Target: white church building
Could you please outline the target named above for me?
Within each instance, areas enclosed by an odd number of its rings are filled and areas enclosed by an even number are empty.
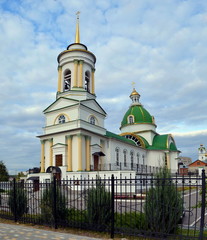
[[[38,136],[41,143],[41,160],[40,173],[30,173],[28,176],[29,180],[38,178],[40,182],[48,181],[55,174],[58,179],[68,179],[74,176],[79,177],[89,176],[93,177],[98,174],[101,176],[110,174],[127,176],[131,173],[134,177],[137,173],[155,172],[157,168],[161,167],[165,165],[175,173],[178,167],[177,159],[180,152],[177,148],[174,140],[171,134],[160,135],[156,130],[155,118],[146,110],[140,102],[140,95],[134,88],[130,96],[131,104],[129,108],[123,116],[120,127],[120,134],[116,134],[106,130],[104,124],[106,113],[96,100],[95,83],[95,68],[96,58],[94,54],[88,50],[84,44],[80,43],[79,30],[79,19],[77,19],[75,39],[75,43],[70,44],[66,49],[58,55],[58,84],[56,98],[43,112],[46,118],[43,135]],[[130,100],[126,99],[126,104]]]
[[[202,161],[206,163],[207,163],[207,151],[203,144],[200,144],[200,147],[198,149],[198,160]]]

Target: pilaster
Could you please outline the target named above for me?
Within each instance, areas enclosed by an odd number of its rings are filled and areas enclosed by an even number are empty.
[[[83,86],[83,62],[85,61],[81,60],[79,62],[79,85],[78,86],[82,88]]]
[[[61,92],[61,88],[62,78],[62,67],[60,66],[58,66],[58,90],[57,88],[58,92]]]
[[[80,134],[77,135],[78,139],[78,171],[82,171],[82,135]]]
[[[67,171],[72,171],[72,136],[66,136],[67,142],[67,150],[68,154],[67,157]]]
[[[41,172],[45,172],[45,140],[41,140]]]
[[[50,166],[53,166],[53,148],[52,150],[53,143],[53,139],[51,139],[53,138],[49,139],[50,145],[50,156],[49,154],[50,158]]]
[[[86,153],[86,171],[90,171],[90,155],[91,157],[90,147],[91,137],[87,136],[85,136],[85,143],[86,147],[85,145]]]
[[[92,94],[95,94],[95,70],[96,69],[92,68],[92,77],[91,75],[92,83],[92,92],[91,90]]]
[[[74,82],[73,87],[77,87],[78,85],[78,60],[74,60]]]

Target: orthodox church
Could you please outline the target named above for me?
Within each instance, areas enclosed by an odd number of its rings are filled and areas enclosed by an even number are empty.
[[[207,151],[203,144],[200,144],[200,147],[198,149],[198,160],[202,161],[206,163],[207,163]]]
[[[138,174],[155,172],[159,167],[166,166],[173,171],[177,171],[177,162],[179,151],[171,134],[160,135],[156,131],[156,126],[154,117],[146,110],[140,102],[140,95],[134,88],[130,95],[131,103],[129,108],[123,116],[120,128],[121,133],[119,135],[106,130],[104,126],[106,115],[105,111],[96,100],[95,83],[95,68],[96,58],[94,54],[88,50],[86,46],[80,42],[79,27],[79,17],[77,17],[75,42],[69,45],[66,50],[60,53],[57,58],[58,64],[58,79],[56,100],[43,111],[46,121],[43,134],[39,136],[41,144],[41,152],[40,173],[29,174],[27,178],[38,177],[40,182],[51,180],[51,176],[55,175],[60,179],[68,179],[74,176],[76,177],[101,175],[114,174],[118,176],[122,173],[125,177],[129,174],[135,175]]]

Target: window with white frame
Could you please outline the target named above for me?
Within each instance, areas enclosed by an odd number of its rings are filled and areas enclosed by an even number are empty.
[[[128,166],[127,165],[127,150],[125,148],[123,152],[124,156],[124,167]]]
[[[116,165],[119,166],[119,148],[117,148],[115,149],[116,161]]]
[[[58,118],[58,123],[60,124],[65,123],[65,116],[64,115],[60,115]]]
[[[145,158],[144,154],[142,155],[143,161],[143,167],[145,164]]]
[[[130,152],[131,164],[131,169],[133,169],[134,165],[134,152],[132,151]]]
[[[93,116],[91,116],[89,120],[90,124],[95,125],[96,121],[95,122],[95,117]]]
[[[140,155],[141,154],[137,153],[137,163],[139,166],[139,161]]]
[[[128,123],[130,124],[134,123],[134,118],[131,114],[128,118]]]

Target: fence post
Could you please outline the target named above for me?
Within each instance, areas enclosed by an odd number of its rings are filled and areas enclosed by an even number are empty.
[[[56,184],[56,176],[54,176],[53,179],[53,210],[54,224],[55,229],[57,229],[57,198],[56,193],[57,195]]]
[[[205,171],[203,168],[202,173],[202,189],[201,204],[201,216],[200,227],[199,240],[202,240],[203,238],[204,225],[205,213],[205,200],[206,190],[205,175]]]
[[[112,173],[111,182],[111,237],[113,240],[114,236],[114,176]]]
[[[16,191],[16,180],[14,177],[13,182],[13,192],[14,206],[14,219],[16,223],[17,221],[17,206]]]

